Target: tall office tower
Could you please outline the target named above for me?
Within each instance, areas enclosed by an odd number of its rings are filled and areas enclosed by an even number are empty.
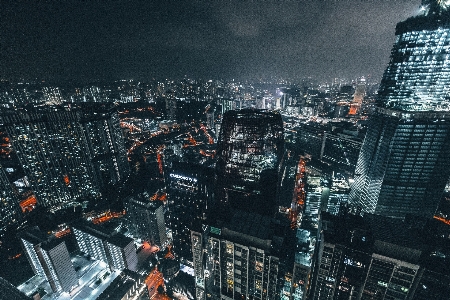
[[[149,194],[146,195],[132,196],[126,199],[124,204],[127,212],[127,218],[133,232],[136,237],[149,242],[153,245],[157,245],[161,249],[165,249],[167,245],[168,241],[167,237],[163,203],[158,200],[151,201]]]
[[[8,134],[33,191],[34,191],[39,205],[47,207],[83,197],[94,196],[99,196],[101,187],[110,183],[115,183],[129,175],[129,169],[117,115],[113,108],[99,105],[81,106],[69,105],[65,107],[57,106],[16,111],[7,111],[0,116],[0,124]]]
[[[209,108],[207,111],[206,116],[207,114],[207,119],[206,126],[208,129],[215,130],[215,109],[213,108]]]
[[[320,253],[316,275],[314,292],[311,299],[325,300],[338,299],[411,299],[414,294],[414,289],[417,283],[420,266],[419,262],[424,245],[418,236],[399,219],[381,217],[374,215],[366,215],[364,221],[360,216],[349,215],[336,217],[324,213],[322,226],[324,242]]]
[[[46,278],[54,292],[69,292],[78,285],[78,279],[70,258],[65,242],[57,239],[56,238],[50,239],[36,227],[34,227],[19,233],[18,237],[21,241],[27,257],[35,274],[40,276]]]
[[[168,208],[168,225],[172,231],[174,251],[179,257],[192,262],[192,253],[190,233],[199,224],[200,226],[206,212],[206,208],[211,204],[212,200],[214,177],[214,170],[204,166],[187,163],[182,163],[174,161],[169,171],[166,179]]]
[[[279,114],[265,111],[248,109],[237,111],[229,111],[224,114],[217,150],[217,163],[216,167],[217,179],[215,196],[220,206],[230,206],[231,208],[252,211],[262,214],[271,214],[275,205],[278,177],[278,170],[284,150],[283,122]]]
[[[371,118],[356,168],[355,179],[350,196],[351,203],[365,212],[401,218],[408,214],[430,217],[435,213],[441,196],[450,174],[450,70],[448,66],[450,62],[450,10],[445,1],[427,1],[428,7],[423,15],[410,18],[396,26],[396,40],[391,53],[391,59],[382,79],[378,95],[376,112]]]
[[[165,99],[166,107],[166,115],[167,119],[172,120],[176,120],[177,116],[177,99],[176,99],[174,94],[172,93],[170,93],[166,95],[166,101]]]
[[[118,233],[114,224],[110,224],[94,225],[83,220],[72,225],[72,227],[79,249],[86,254],[90,255],[94,259],[102,261],[107,264],[108,264],[111,271],[127,269],[132,271],[136,271],[137,265],[137,261],[136,250],[133,239]]]
[[[0,191],[0,234],[5,230],[8,225],[19,222],[21,219],[21,213],[19,207],[18,199],[8,179],[4,168],[0,165],[0,186],[3,188]]]

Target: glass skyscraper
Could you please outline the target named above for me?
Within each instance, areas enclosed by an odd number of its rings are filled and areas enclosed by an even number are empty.
[[[393,47],[389,64],[383,76],[378,95],[376,112],[371,118],[366,137],[362,146],[355,173],[355,179],[350,196],[350,200],[354,206],[365,212],[394,217],[403,218],[408,214],[430,217],[435,213],[450,172],[450,12],[444,1],[435,1],[424,1],[423,14],[399,23],[396,29],[396,41]]]

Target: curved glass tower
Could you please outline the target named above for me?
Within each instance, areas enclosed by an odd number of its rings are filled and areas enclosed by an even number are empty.
[[[423,15],[413,17],[396,25],[396,41],[392,49],[390,61],[382,79],[377,100],[377,111],[371,118],[367,134],[362,146],[355,173],[355,179],[350,196],[350,200],[354,206],[365,212],[394,217],[403,218],[408,214],[432,217],[436,210],[450,174],[450,11],[449,7],[450,1],[423,1]]]

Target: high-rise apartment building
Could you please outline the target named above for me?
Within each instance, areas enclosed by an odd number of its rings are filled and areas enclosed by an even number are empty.
[[[123,135],[121,130],[119,117],[115,108],[109,104],[85,104],[78,107],[82,112],[82,116],[80,120],[87,139],[95,171],[100,180],[102,185],[110,184],[114,184],[125,179],[129,175],[130,171],[129,164],[127,158]]]
[[[428,8],[424,10],[424,14],[399,23],[396,29],[396,40],[391,53],[391,58],[382,80],[378,94],[376,113],[371,118],[366,137],[362,146],[355,173],[355,179],[350,196],[350,201],[363,212],[402,218],[409,214],[431,217],[435,212],[450,174],[450,94],[450,24],[449,19],[450,11],[444,1],[426,1]]]
[[[292,277],[293,263],[286,265],[286,259],[288,248],[285,243],[290,239],[284,239],[283,230],[279,230],[280,225],[269,217],[247,212],[237,211],[228,222],[219,227],[205,225],[200,232],[192,231],[192,243],[194,258],[194,266],[196,289],[196,299],[279,299],[283,276],[290,271]]]
[[[106,184],[115,183],[128,175],[129,170],[117,113],[109,106],[101,106],[77,107],[69,105],[65,107],[57,106],[3,112],[0,116],[0,126],[4,128],[8,135],[36,197],[39,205],[47,207],[74,200],[82,197],[99,196],[101,188]]]
[[[35,274],[46,278],[54,292],[69,292],[78,285],[78,279],[70,258],[65,242],[54,238],[48,238],[45,234],[40,231],[38,227],[34,227],[19,233],[19,238],[22,243],[24,249],[27,257]]]
[[[98,225],[94,225],[83,221],[73,224],[72,227],[79,249],[84,253],[89,255],[94,259],[102,261],[107,264],[108,264],[111,271],[127,269],[132,271],[136,271],[137,265],[137,261],[136,248],[133,239],[125,236],[117,232],[116,229],[108,224]]]
[[[216,200],[222,205],[263,214],[271,214],[275,203],[278,180],[278,170],[284,151],[283,123],[280,115],[276,113],[258,110],[245,109],[238,111],[229,111],[224,114],[217,150],[217,163],[216,167],[217,177],[215,196]]]

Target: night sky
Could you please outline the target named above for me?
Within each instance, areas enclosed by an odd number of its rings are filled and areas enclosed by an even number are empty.
[[[20,78],[59,81],[82,81],[121,79],[175,78],[185,76],[207,79],[251,79],[276,77],[297,78],[308,76],[329,80],[334,77],[352,78],[370,74],[374,80],[380,80],[389,59],[390,48],[394,42],[395,24],[418,13],[421,0],[250,0],[246,1],[222,0],[111,1],[94,0],[90,1],[0,1],[0,78],[16,80]]]

